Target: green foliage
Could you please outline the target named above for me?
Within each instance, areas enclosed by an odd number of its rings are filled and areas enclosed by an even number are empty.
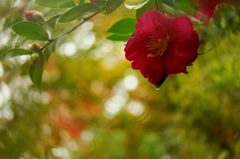
[[[216,20],[214,22],[215,24],[218,28],[220,30],[226,34],[230,31],[235,33],[238,32],[239,32],[240,21],[240,17],[237,9],[234,9],[228,6],[229,7],[221,8],[217,14]]]
[[[15,24],[11,27],[13,31],[19,35],[31,40],[36,40],[45,41],[49,40],[49,36],[46,30],[39,24],[34,22],[28,21],[22,21],[24,22],[19,22]]]

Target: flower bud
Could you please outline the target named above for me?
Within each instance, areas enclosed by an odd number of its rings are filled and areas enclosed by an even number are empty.
[[[37,52],[41,49],[41,45],[40,47],[39,45],[35,43],[32,43],[28,45],[28,49],[32,51]]]
[[[45,20],[41,12],[34,10],[29,10],[31,11],[27,11],[25,14],[25,16],[29,22],[30,21],[36,22],[43,25],[44,23],[45,25]]]

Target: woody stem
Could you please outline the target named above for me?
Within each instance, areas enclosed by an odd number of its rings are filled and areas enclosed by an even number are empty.
[[[156,11],[157,10],[159,10],[158,1],[159,0],[155,0]]]

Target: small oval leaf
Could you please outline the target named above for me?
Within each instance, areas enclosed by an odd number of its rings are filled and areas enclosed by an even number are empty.
[[[75,4],[73,0],[36,0],[36,3],[43,6],[53,8],[70,8],[75,6]]]
[[[90,3],[85,3],[83,4],[82,4],[78,6],[74,7],[70,9],[64,13],[63,14],[58,20],[59,23],[63,23],[71,21],[81,17],[89,13],[89,12],[93,12],[98,10],[98,9],[94,4]]]
[[[32,62],[30,66],[29,73],[30,78],[34,85],[38,87],[40,89],[41,89],[42,73],[43,75],[44,65],[44,56],[41,52],[38,57],[35,58]]]
[[[23,21],[15,24],[11,27],[14,32],[20,36],[24,37],[31,40],[36,40],[45,41],[49,40],[49,36],[46,30],[39,24],[34,22],[28,21]]]
[[[120,34],[129,34],[134,32],[135,30],[135,25],[137,22],[136,18],[126,18],[119,20],[119,21],[112,25],[110,29],[107,31],[110,32]]]
[[[10,49],[1,54],[0,55],[0,59],[2,59],[18,56],[27,55],[31,55],[33,52],[32,51],[20,48],[13,48],[15,49]]]
[[[52,17],[45,22],[52,28],[54,28],[56,24],[58,19],[61,15],[57,15],[57,16]]]

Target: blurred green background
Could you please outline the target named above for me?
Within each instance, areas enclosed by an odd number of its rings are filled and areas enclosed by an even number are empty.
[[[101,14],[87,22],[74,32],[52,55],[46,64],[43,76],[42,91],[33,86],[28,76],[29,56],[23,56],[0,61],[0,159],[134,159],[240,159],[240,70],[239,49],[240,38],[239,34],[229,32],[217,40],[213,38],[212,43],[203,43],[203,47],[210,48],[214,45],[214,49],[206,54],[200,56],[188,70],[189,75],[181,74],[170,76],[158,90],[144,79],[139,72],[131,69],[131,63],[124,58],[124,42],[115,42],[106,40],[108,28],[115,22],[125,16],[134,16],[134,10],[127,10],[123,6],[108,16]],[[39,9],[47,18],[60,13],[61,9],[51,9],[38,6],[34,2],[25,0],[0,0],[0,51],[16,46],[19,41],[9,27],[15,22],[25,20],[24,12],[31,9]],[[58,24],[53,31],[53,36],[59,35],[74,26],[76,22],[69,24]],[[213,33],[211,26],[206,33]]]

